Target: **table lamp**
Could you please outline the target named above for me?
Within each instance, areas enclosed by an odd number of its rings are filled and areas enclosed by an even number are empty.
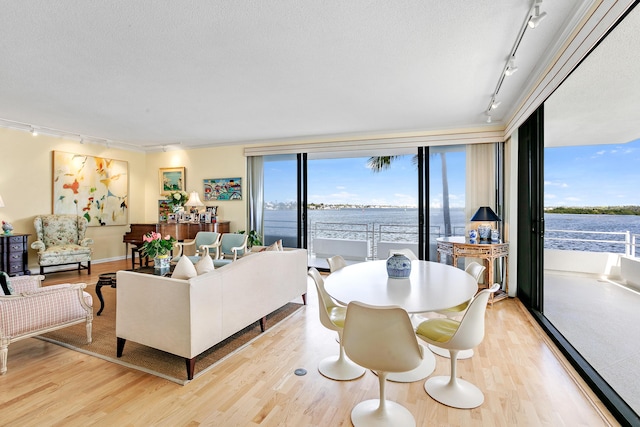
[[[484,206],[485,207],[480,207],[470,220],[472,222],[498,222],[502,220],[490,207]],[[478,225],[478,232],[480,240],[490,240],[491,236],[491,224],[485,224],[487,223]]]
[[[198,213],[198,208],[204,206],[204,205],[201,201],[197,192],[193,191],[194,192],[191,192],[188,200],[185,204],[184,206],[192,208],[190,210],[191,213]]]

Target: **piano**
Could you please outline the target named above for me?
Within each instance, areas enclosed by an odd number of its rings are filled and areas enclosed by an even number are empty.
[[[130,231],[123,235],[123,241],[126,247],[125,257],[128,257],[128,245],[132,243],[132,261],[135,261],[135,252],[139,246],[143,243],[142,237],[149,232],[158,232],[163,236],[169,235],[173,237],[178,241],[182,241],[194,239],[198,231],[214,231],[220,233],[229,233],[229,227],[230,221],[221,221],[219,220],[214,223],[166,223],[144,224],[130,224]]]

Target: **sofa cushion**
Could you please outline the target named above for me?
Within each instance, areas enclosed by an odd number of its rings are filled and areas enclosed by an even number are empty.
[[[186,256],[182,256],[178,262],[171,276],[172,278],[176,279],[180,279],[187,280],[198,275],[195,267],[192,261]]]
[[[201,257],[200,258],[195,265],[195,270],[196,268],[197,275],[200,275],[214,270],[214,264],[213,260],[210,256],[206,255]]]

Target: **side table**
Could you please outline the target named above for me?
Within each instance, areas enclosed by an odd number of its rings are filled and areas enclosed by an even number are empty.
[[[466,257],[479,258],[485,261],[486,267],[485,285],[489,288],[492,284],[494,279],[494,264],[495,260],[505,258],[505,274],[503,280],[505,286],[505,290],[501,289],[491,296],[490,303],[504,299],[508,297],[508,253],[509,247],[508,243],[500,242],[486,242],[480,241],[472,242],[461,236],[453,236],[451,237],[442,237],[436,239],[437,245],[437,260],[439,263],[442,255],[449,255],[452,259],[452,265],[457,267],[458,257]]]
[[[104,286],[109,286],[116,289],[116,273],[106,273],[100,275],[97,283],[96,284],[95,290],[101,305],[99,310],[96,315],[99,317],[104,308],[104,301],[101,288]]]

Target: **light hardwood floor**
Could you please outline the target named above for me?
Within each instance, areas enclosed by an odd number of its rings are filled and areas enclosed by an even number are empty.
[[[329,380],[318,373],[317,364],[321,359],[338,351],[335,333],[324,329],[319,322],[315,288],[310,282],[307,306],[282,323],[267,331],[255,342],[204,375],[184,386],[32,338],[9,345],[8,373],[0,378],[0,425],[17,426],[276,426],[350,426],[350,410],[360,401],[378,397],[377,377],[370,372],[355,381],[340,382]],[[604,426],[617,424],[559,354],[516,299],[508,299],[497,303],[486,311],[487,334],[472,359],[458,361],[459,375],[479,386],[485,393],[485,403],[477,409],[463,410],[446,407],[431,399],[423,389],[424,382],[387,384],[387,397],[404,405],[413,413],[418,425],[457,426]],[[94,285],[100,273],[131,267],[123,261],[93,265],[91,277],[85,273],[56,273],[48,276],[44,284],[85,282]],[[449,360],[437,356],[436,375],[449,375]],[[309,372],[304,376],[294,376],[295,368],[304,368]]]

